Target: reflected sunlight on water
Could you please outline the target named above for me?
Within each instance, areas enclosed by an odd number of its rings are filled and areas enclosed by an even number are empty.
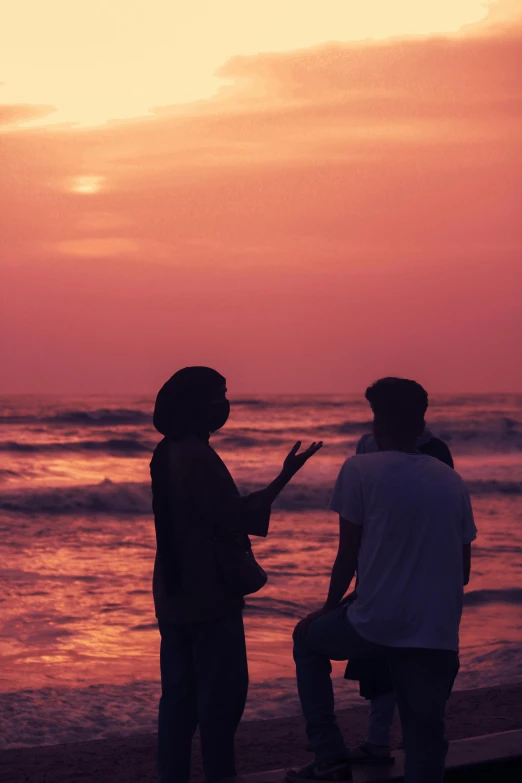
[[[2,626],[0,632],[2,710],[17,717],[3,740],[5,745],[42,743],[153,730],[158,692],[158,638],[150,590],[155,543],[148,484],[148,463],[156,438],[149,422],[152,400],[4,400],[0,408],[0,537]],[[252,685],[246,717],[270,717],[298,712],[291,652],[291,632],[297,618],[324,598],[336,547],[337,523],[334,516],[324,510],[337,470],[368,425],[367,407],[357,400],[282,398],[274,400],[246,400],[234,406],[230,424],[215,442],[241,486],[256,486],[274,477],[287,448],[297,439],[325,438],[326,447],[296,485],[287,489],[274,515],[269,539],[255,543],[256,553],[271,577],[265,591],[249,599],[246,620]],[[459,470],[469,482],[479,531],[461,635],[462,667],[456,686],[461,688],[522,679],[522,565],[521,398],[497,395],[493,398],[444,398],[431,410],[430,427],[448,439]],[[342,665],[335,666],[338,698],[342,705],[358,701],[357,688],[341,681]],[[60,704],[61,722],[55,716]]]

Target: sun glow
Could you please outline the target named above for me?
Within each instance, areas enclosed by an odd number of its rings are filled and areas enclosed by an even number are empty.
[[[350,41],[454,32],[487,16],[489,3],[485,0],[365,0],[364,4],[342,0],[229,0],[136,0],[130,4],[124,0],[94,0],[72,3],[68,0],[20,0],[5,7],[0,34],[0,49],[2,53],[0,101],[7,104],[25,104],[55,107],[47,116],[35,115],[30,124],[76,123],[93,126],[114,119],[145,115],[154,108],[213,96],[223,83],[215,74],[219,67],[233,56],[305,48],[332,41]]]
[[[90,195],[98,193],[102,188],[105,180],[104,177],[98,176],[79,176],[74,179],[70,189],[75,193],[86,195]]]

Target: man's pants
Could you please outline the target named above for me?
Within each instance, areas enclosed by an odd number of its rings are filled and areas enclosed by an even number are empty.
[[[191,746],[194,733],[199,725],[205,778],[210,781],[236,776],[234,744],[235,733],[243,714],[248,688],[248,673],[244,629],[241,611],[217,620],[181,625],[159,621],[161,639],[160,658],[162,693],[159,708],[158,735],[158,762],[160,783],[183,783],[190,779]]]
[[[311,623],[304,639],[295,640],[294,649],[299,695],[306,722],[309,747],[319,760],[348,758],[348,752],[334,715],[334,697],[331,679],[331,660],[346,660],[350,658],[388,658],[401,719],[405,749],[405,783],[442,783],[448,744],[444,736],[444,717],[446,701],[458,664],[457,652],[426,649],[400,648],[388,648],[374,644],[360,637],[346,618],[346,607],[341,607],[321,616]]]
[[[368,742],[375,745],[386,746],[390,746],[390,734],[396,707],[396,700],[395,691],[384,694],[375,697],[370,700],[370,710],[368,732]]]

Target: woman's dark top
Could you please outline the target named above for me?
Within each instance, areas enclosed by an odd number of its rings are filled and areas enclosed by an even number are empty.
[[[164,439],[158,444],[151,462],[151,474],[157,549],[153,580],[153,589],[156,617],[161,620],[176,623],[189,623],[215,619],[241,609],[244,604],[242,597],[230,594],[220,579],[213,546],[213,536],[267,536],[271,509],[261,492],[241,496],[229,472],[221,459],[205,439],[193,435],[175,440]]]

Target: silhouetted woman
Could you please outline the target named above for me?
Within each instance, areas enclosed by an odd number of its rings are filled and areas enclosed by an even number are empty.
[[[151,471],[157,550],[153,581],[153,592],[161,639],[160,659],[162,692],[159,710],[158,739],[159,776],[161,783],[181,783],[189,780],[192,738],[199,725],[205,776],[209,782],[235,776],[234,737],[245,706],[248,683],[248,673],[243,619],[244,595],[260,588],[267,579],[251,554],[248,535],[267,536],[271,505],[283,488],[322,444],[316,442],[300,455],[298,442],[286,457],[281,474],[265,489],[247,496],[240,495],[226,466],[209,444],[209,437],[226,423],[230,411],[225,378],[214,370],[204,367],[188,367],[174,374],[158,393],[154,414],[154,426],[164,437],[155,450],[151,463]]]

